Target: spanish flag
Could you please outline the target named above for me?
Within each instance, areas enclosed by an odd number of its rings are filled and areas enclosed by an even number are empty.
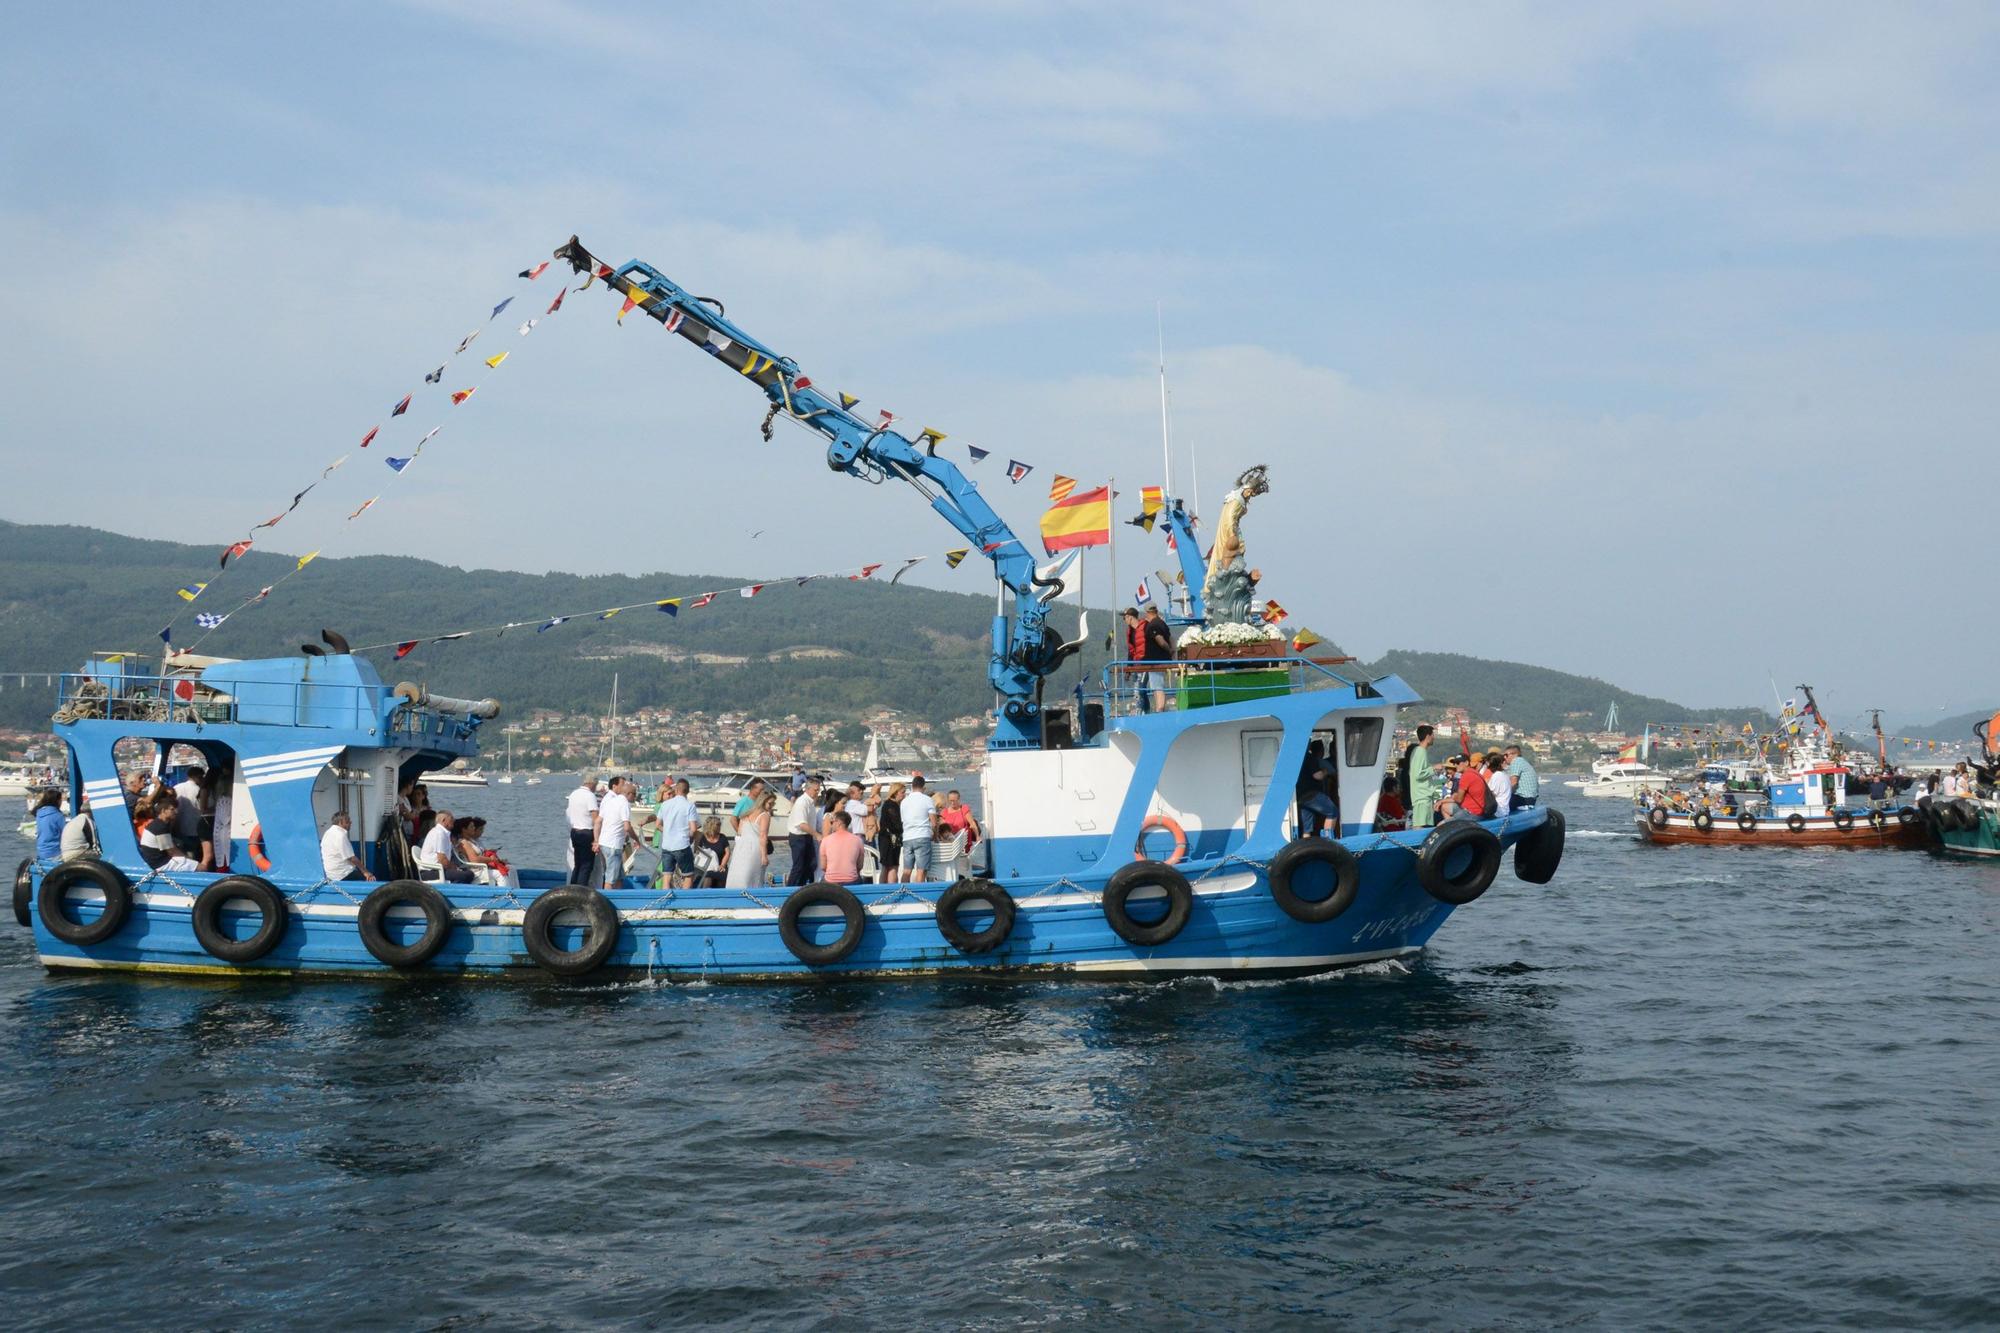
[[[1040,525],[1045,552],[1051,555],[1060,550],[1106,545],[1110,542],[1110,502],[1108,486],[1101,486],[1088,491],[1072,491],[1045,512]]]

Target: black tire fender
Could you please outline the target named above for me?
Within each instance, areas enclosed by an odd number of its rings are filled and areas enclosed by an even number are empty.
[[[865,929],[866,914],[860,901],[848,888],[824,880],[794,889],[779,909],[778,923],[781,940],[793,955],[811,967],[841,962],[859,946]],[[843,916],[843,931],[829,944],[813,945],[805,940],[798,924],[801,912],[813,906],[835,906]]]
[[[1566,820],[1560,809],[1548,808],[1545,822],[1525,835],[1515,844],[1514,865],[1517,877],[1529,883],[1546,884],[1553,880],[1562,859],[1566,838]]]
[[[544,891],[527,909],[523,923],[523,947],[536,964],[555,976],[572,977],[586,975],[602,965],[616,946],[620,927],[617,911],[600,889],[572,884]],[[552,934],[554,918],[563,911],[580,911],[589,923],[583,943],[574,950],[562,950],[554,944]]]
[[[1155,947],[1169,942],[1183,930],[1191,916],[1193,895],[1190,883],[1178,869],[1160,862],[1140,861],[1121,866],[1108,880],[1102,896],[1102,910],[1112,930],[1128,943],[1141,947]],[[1168,898],[1168,913],[1159,921],[1150,925],[1138,922],[1129,914],[1128,901],[1133,892],[1143,888],[1161,889]]]
[[[1851,812],[1844,810],[1836,810],[1832,816],[1834,825],[1839,831],[1847,831],[1852,829],[1854,825],[1854,818]]]
[[[257,877],[231,875],[208,885],[197,897],[192,910],[192,926],[198,942],[209,954],[225,962],[248,963],[263,957],[281,940],[289,921],[289,906],[283,894],[267,881]],[[247,939],[237,940],[222,931],[220,917],[224,905],[233,900],[245,900],[255,905],[261,918],[258,929]]]
[[[1695,829],[1704,833],[1708,832],[1712,827],[1714,822],[1712,813],[1704,808],[1694,814],[1692,822]]]
[[[1758,822],[1756,816],[1747,810],[1738,815],[1736,822],[1740,830],[1747,833],[1755,832]]]
[[[961,878],[945,890],[936,904],[936,920],[941,935],[958,951],[971,955],[987,953],[1003,944],[1011,934],[1016,918],[1016,902],[1007,891],[989,879],[977,878]],[[983,901],[991,906],[995,918],[983,931],[974,932],[966,929],[958,919],[958,911],[968,903]]]
[[[1661,831],[1667,827],[1669,820],[1669,814],[1665,806],[1655,805],[1648,811],[1647,821],[1651,828]]]
[[[1794,833],[1802,832],[1806,823],[1804,816],[1794,812],[1786,818],[1785,822],[1787,829]]]
[[[448,900],[432,885],[411,879],[389,881],[373,889],[364,900],[358,913],[357,928],[361,941],[370,954],[385,965],[399,969],[416,969],[427,963],[446,943],[454,921]],[[388,938],[383,922],[390,909],[401,906],[416,906],[426,917],[425,929],[416,941],[408,945],[397,945]]]
[[[32,927],[33,868],[34,858],[24,858],[19,864],[13,886],[13,910],[18,924],[24,927]]]
[[[79,947],[87,947],[106,941],[124,925],[132,907],[131,886],[125,875],[109,863],[94,858],[61,863],[44,877],[36,898],[37,909],[44,925],[58,940]],[[96,887],[104,894],[106,910],[94,921],[84,925],[74,922],[64,913],[63,904],[68,890],[80,886]]]
[[[1880,808],[1869,811],[1868,822],[1871,828],[1879,833],[1883,830],[1887,822],[1887,817]]]
[[[1899,824],[1906,826],[1918,822],[1921,817],[1919,813],[1915,808],[1906,805],[1899,808],[1896,812],[1896,817]]]
[[[1982,808],[1970,800],[1961,799],[1953,803],[1957,812],[1959,829],[1968,832],[1977,832],[1982,821]]]
[[[1483,894],[1497,875],[1502,853],[1501,841],[1489,830],[1472,821],[1451,820],[1440,826],[1426,838],[1419,850],[1417,872],[1420,885],[1436,900],[1455,906],[1467,905]],[[1469,851],[1470,858],[1464,868],[1454,873],[1446,873],[1445,864],[1461,850]]]
[[[1268,871],[1268,883],[1273,899],[1286,915],[1306,924],[1321,924],[1334,920],[1351,907],[1359,891],[1360,863],[1354,853],[1336,841],[1322,838],[1298,838],[1288,843],[1274,856]],[[1325,865],[1331,871],[1333,888],[1324,898],[1305,898],[1295,891],[1292,881],[1298,872],[1310,865]]]

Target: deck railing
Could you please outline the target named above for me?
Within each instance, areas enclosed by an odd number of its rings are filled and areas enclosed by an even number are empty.
[[[1106,665],[1101,672],[1101,696],[1107,717],[1128,716],[1148,710],[1140,704],[1140,694],[1152,692],[1146,677],[1153,673],[1163,674],[1170,707],[1201,707],[1331,688],[1366,688],[1364,684],[1331,669],[1354,659],[1348,658],[1315,659],[1282,653],[1260,656],[1161,661],[1117,660]]]
[[[207,725],[235,723],[367,731],[379,726],[387,691],[379,686],[312,682],[248,682],[257,698],[246,706],[230,692],[209,686],[194,674],[98,674],[79,672],[59,676],[56,722],[108,720],[149,723]],[[404,704],[389,717],[383,744],[410,743],[474,751],[475,722]]]

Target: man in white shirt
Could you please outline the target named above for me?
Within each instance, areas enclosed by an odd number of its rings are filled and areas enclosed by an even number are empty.
[[[587,775],[580,777],[578,787],[569,794],[566,807],[566,817],[569,831],[572,863],[571,883],[592,884],[594,826],[598,803],[594,781]]]
[[[187,770],[185,778],[172,789],[176,798],[176,812],[173,827],[174,840],[183,854],[198,858],[201,852],[199,835],[201,790],[206,771],[202,766],[192,766]]]
[[[322,838],[321,848],[324,873],[327,879],[335,882],[357,880],[371,881],[375,878],[366,872],[356,858],[350,836],[351,818],[347,812],[341,811],[335,813]]]
[[[631,812],[630,791],[636,789],[626,779],[616,778],[611,781],[608,792],[598,801],[596,836],[592,850],[601,860],[602,887],[608,889],[622,887],[625,874],[624,851],[631,834],[630,818]]]
[[[807,778],[801,793],[793,797],[786,830],[791,866],[785,882],[788,887],[796,887],[812,883],[817,876],[817,841],[820,835],[821,797],[821,782],[816,778]]]
[[[671,796],[659,803],[656,813],[660,831],[661,869],[668,878],[668,888],[692,887],[695,870],[692,844],[697,812],[689,796],[689,783],[682,778],[673,783]]]
[[[470,871],[458,862],[454,852],[452,835],[453,817],[448,810],[437,810],[435,823],[425,837],[420,849],[421,853],[443,867],[443,878],[450,883],[472,883],[474,878]]]
[[[904,872],[902,880],[907,883],[927,882],[931,874],[937,818],[937,805],[925,790],[925,779],[920,775],[912,778],[910,789],[899,804],[903,828],[900,864]]]

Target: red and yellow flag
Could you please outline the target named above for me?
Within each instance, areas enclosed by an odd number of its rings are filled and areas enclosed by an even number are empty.
[[[1069,498],[1078,484],[1076,480],[1058,473],[1051,482],[1049,498],[1052,504],[1058,504]]]
[[[1144,486],[1142,490],[1142,516],[1150,516],[1155,515],[1164,507],[1163,488],[1159,486]]]
[[[1074,491],[1074,482],[1061,477],[1058,481],[1069,481],[1069,490],[1043,515],[1040,526],[1045,551],[1051,554],[1066,549],[1108,545],[1110,541],[1110,501],[1108,487],[1103,486],[1087,491]]]

